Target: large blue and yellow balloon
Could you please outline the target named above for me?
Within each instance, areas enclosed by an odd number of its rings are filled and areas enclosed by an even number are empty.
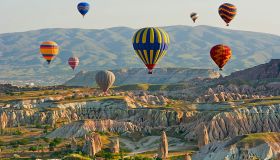
[[[82,2],[78,4],[77,8],[81,15],[82,13],[83,17],[87,14],[90,8],[90,7],[89,3],[85,2]]]
[[[170,40],[169,35],[163,29],[150,27],[148,28],[143,28],[137,31],[134,35],[132,41],[135,52],[143,62],[149,70],[149,74],[152,74],[152,71],[156,65],[159,60],[166,54]]]

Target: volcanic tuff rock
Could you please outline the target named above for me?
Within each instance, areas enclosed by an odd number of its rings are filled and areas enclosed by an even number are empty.
[[[77,141],[73,136],[71,139],[71,145],[70,143],[71,149],[72,151],[76,151],[78,147],[77,142]]]
[[[102,147],[102,142],[100,137],[97,133],[93,133],[90,135],[86,135],[85,137],[85,141],[82,151],[86,154],[90,156],[93,156],[100,151],[101,151]]]
[[[0,131],[3,131],[6,127],[8,122],[8,118],[5,112],[1,112],[0,110]]]
[[[117,137],[111,140],[111,152],[114,153],[119,153],[120,151],[120,149],[119,138]]]
[[[139,69],[134,68],[136,69],[130,69],[112,70],[116,77],[116,80],[115,85],[134,84],[142,83],[159,84],[167,84],[190,80],[196,78],[200,77],[201,78],[216,78],[221,77],[219,73],[209,69],[199,69],[177,68],[161,68],[155,69],[152,75],[148,75],[146,69]],[[95,74],[99,71],[93,71],[89,72],[80,72],[73,78],[65,83],[65,85],[70,86],[93,86],[95,82]]]
[[[158,157],[162,159],[167,159],[168,157],[168,142],[167,137],[165,131],[162,131],[162,135],[161,136],[159,148]]]
[[[196,132],[198,136],[197,138],[198,140],[198,147],[201,148],[209,143],[209,141],[208,132],[206,127],[205,124],[201,124],[198,128]]]
[[[44,108],[18,109],[8,108],[2,110],[7,114],[8,122],[7,127],[31,124],[45,124],[54,125],[57,121],[68,123],[72,123],[54,131],[49,135],[61,137],[83,136],[89,131],[107,131],[110,126],[112,131],[122,133],[128,133],[136,131],[143,133],[151,133],[155,129],[166,128],[167,133],[177,133],[185,137],[185,139],[192,141],[197,141],[197,136],[194,130],[203,122],[207,129],[210,143],[216,140],[221,140],[243,134],[261,132],[280,132],[280,104],[271,104],[256,106],[234,108],[231,104],[221,105],[223,104],[193,104],[185,106],[187,109],[160,108],[146,107],[148,108],[139,107],[131,101],[129,103],[125,97],[124,99],[112,99],[96,101],[54,104],[53,107],[44,110]],[[88,121],[75,121],[80,120],[93,119]],[[216,111],[220,108],[224,109]]]
[[[214,142],[209,144],[204,147],[196,154],[193,157],[194,160],[214,160],[212,159],[219,160],[249,160],[256,159],[256,158],[265,160],[266,159],[272,159],[277,157],[277,156],[280,152],[280,137],[279,133],[261,133],[259,136],[258,134],[238,136],[223,142]]]
[[[191,155],[188,153],[186,153],[184,157],[184,160],[192,160]]]
[[[222,85],[217,85],[217,86],[213,88],[209,88],[205,91],[203,95],[197,98],[196,98],[195,102],[202,103],[222,102],[229,101],[247,99],[257,99],[267,97],[276,96],[280,94],[280,83],[278,82],[272,82],[254,87],[247,85],[240,85],[240,86],[232,84],[226,85],[228,86]]]
[[[108,120],[86,120],[76,121],[69,124],[63,126],[57,129],[48,135],[47,137],[52,138],[60,137],[61,138],[77,137],[81,137],[87,134],[87,133],[96,132],[109,132],[126,133],[140,131],[140,128],[130,122],[122,122],[106,119]]]

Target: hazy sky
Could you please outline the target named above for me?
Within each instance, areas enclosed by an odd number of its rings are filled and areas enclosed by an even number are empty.
[[[189,25],[194,25],[188,16],[192,12],[198,12],[200,16],[197,25],[207,25],[221,27],[225,27],[224,23],[220,18],[217,12],[218,8],[222,3],[227,2],[235,4],[238,9],[238,14],[231,24],[230,29],[247,30],[251,31],[264,32],[280,35],[280,13],[279,8],[280,4],[280,0],[197,0],[87,0],[91,5],[91,9],[87,16],[83,19],[76,9],[76,5],[81,0],[0,0],[0,33],[25,31],[46,28],[81,28],[96,29],[120,26],[124,26],[136,28],[151,26]]]

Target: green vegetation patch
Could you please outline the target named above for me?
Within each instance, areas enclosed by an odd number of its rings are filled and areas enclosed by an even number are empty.
[[[68,155],[61,159],[64,160],[91,160],[91,158],[84,156],[83,156],[79,154],[72,154]]]

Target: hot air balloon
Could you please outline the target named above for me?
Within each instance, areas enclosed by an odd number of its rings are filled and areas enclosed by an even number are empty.
[[[79,64],[79,58],[77,57],[71,57],[68,59],[68,63],[70,67],[74,70]]]
[[[213,60],[218,66],[220,69],[221,71],[224,66],[230,59],[232,55],[232,51],[231,51],[230,47],[226,46],[227,45],[219,44],[221,45],[217,45],[212,48],[210,52],[210,55]]]
[[[229,26],[229,24],[233,19],[237,13],[237,9],[233,4],[226,3],[222,4],[219,8],[219,14],[223,20],[227,23],[227,26]]]
[[[96,74],[95,78],[96,82],[101,89],[102,89],[105,94],[108,90],[113,84],[115,80],[115,76],[113,72],[105,70],[106,71],[100,71]]]
[[[197,19],[199,15],[196,13],[191,13],[190,16],[194,23],[195,23],[195,22]]]
[[[46,60],[48,63],[49,65],[50,63],[56,56],[59,52],[59,48],[56,42],[52,41],[45,41],[47,42],[43,42],[40,46],[40,51],[44,59],[46,59]]]
[[[82,2],[78,4],[77,8],[81,15],[82,13],[83,17],[87,14],[90,8],[90,7],[89,3],[85,2]]]
[[[166,54],[168,47],[169,41],[170,43],[169,35],[163,30],[159,28],[155,28],[149,27],[151,28],[144,28],[139,30],[135,33],[133,38],[132,41],[135,52],[143,62],[149,70],[149,74],[152,74],[153,69],[156,65],[159,60],[160,59]]]

